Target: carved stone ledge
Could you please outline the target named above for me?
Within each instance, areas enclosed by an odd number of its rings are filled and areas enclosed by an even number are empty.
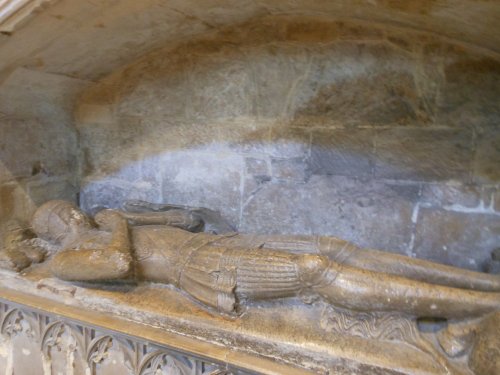
[[[193,340],[159,332],[153,336],[150,329],[119,319],[112,319],[90,311],[78,311],[73,308],[21,293],[2,289],[0,301],[0,372],[5,374],[22,373],[27,370],[33,374],[55,374],[62,369],[66,369],[65,374],[109,374],[114,373],[140,375],[167,374],[196,375],[242,375],[256,372],[244,370],[223,360],[231,357],[226,350],[214,347],[210,348]],[[271,363],[269,369],[280,367]],[[192,352],[208,354],[198,356]],[[160,342],[149,341],[148,338],[154,339]],[[37,368],[36,364],[42,364],[42,368]],[[187,346],[193,351],[185,351]],[[251,358],[243,358],[247,361]]]
[[[138,375],[154,375],[161,369],[165,374],[200,375],[293,374],[307,374],[309,371],[239,350],[234,347],[225,347],[188,337],[147,325],[97,311],[93,308],[79,308],[38,296],[6,288],[0,286],[0,373],[10,374],[17,373],[25,367],[15,370],[16,364],[22,364],[17,358],[27,356],[31,358],[29,362],[43,364],[44,370],[40,369],[40,374],[58,373],[55,369],[71,367],[73,372],[62,372],[68,374],[105,374],[118,373]],[[37,351],[25,347],[26,342],[33,344]]]
[[[40,265],[23,274],[0,270],[1,333],[0,338],[0,371],[10,375],[13,364],[21,365],[14,355],[23,356],[27,353],[36,357],[28,362],[40,365],[40,374],[57,374],[57,370],[66,374],[117,374],[155,374],[155,369],[161,368],[170,375],[169,368],[176,368],[182,374],[328,374],[445,374],[447,370],[439,362],[432,348],[425,346],[413,319],[395,314],[364,314],[359,316],[336,310],[315,300],[309,305],[293,301],[253,304],[238,318],[210,312],[175,289],[154,284],[131,286],[76,286],[49,277],[46,269]],[[380,352],[391,353],[391,362],[384,360]],[[73,373],[63,369],[70,363]]]

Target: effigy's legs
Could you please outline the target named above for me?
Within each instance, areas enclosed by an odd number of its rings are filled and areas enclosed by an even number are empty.
[[[350,242],[333,237],[320,236],[318,237],[293,235],[291,236],[255,236],[254,243],[263,242],[266,249],[289,251],[298,254],[309,254],[314,253],[324,255],[334,262],[372,271],[401,276],[406,278],[424,282],[458,288],[487,291],[500,291],[500,276],[486,273],[462,269],[421,259],[412,258],[407,256],[359,247]]]
[[[333,263],[323,272],[323,281],[313,288],[315,291],[332,304],[359,311],[398,311],[422,317],[451,318],[462,318],[482,315],[500,308],[500,293],[476,291],[454,288],[417,281],[398,276],[370,271],[348,266]]]
[[[380,251],[368,249],[357,249],[343,263],[354,267],[401,276],[415,280],[435,284],[458,288],[488,291],[500,291],[500,276],[467,270],[432,262],[396,254],[391,254]]]

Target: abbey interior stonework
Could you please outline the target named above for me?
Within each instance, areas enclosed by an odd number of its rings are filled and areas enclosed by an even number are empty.
[[[138,0],[0,0],[0,375],[87,375],[406,374],[497,375],[500,367],[500,1],[474,0],[307,0]]]

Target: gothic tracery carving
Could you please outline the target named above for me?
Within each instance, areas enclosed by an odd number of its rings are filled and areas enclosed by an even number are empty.
[[[226,369],[227,365],[212,363],[188,354],[174,352],[134,338],[125,338],[112,334],[69,321],[63,321],[51,316],[16,307],[0,302],[0,337],[8,338],[20,334],[24,334],[39,344],[40,351],[39,355],[51,360],[51,350],[67,350],[82,356],[92,374],[96,373],[95,366],[105,361],[108,357],[110,350],[116,350],[122,354],[130,370],[130,375],[154,375],[161,374],[198,375],[233,375],[237,374]],[[73,339],[71,345],[65,349],[61,343],[63,334],[67,334]],[[240,370],[239,374],[244,374]]]

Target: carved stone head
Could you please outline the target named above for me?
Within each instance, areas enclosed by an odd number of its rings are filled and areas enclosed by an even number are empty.
[[[37,209],[32,219],[32,227],[37,236],[47,241],[59,244],[70,236],[88,231],[93,227],[90,219],[78,208],[73,204],[69,202],[60,200],[54,200],[44,204]]]

